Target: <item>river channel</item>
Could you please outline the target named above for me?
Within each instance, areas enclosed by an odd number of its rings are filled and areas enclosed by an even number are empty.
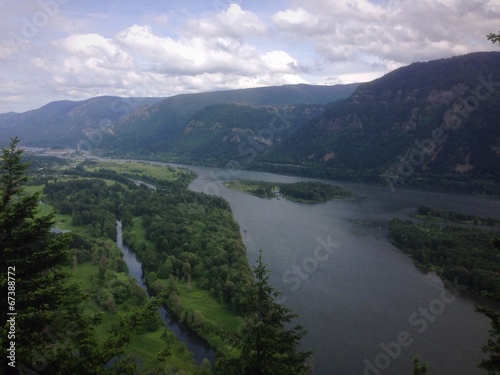
[[[480,348],[487,340],[490,320],[473,310],[476,299],[460,289],[446,287],[437,275],[419,270],[409,258],[388,241],[388,223],[393,217],[409,218],[416,208],[423,205],[500,219],[500,200],[492,198],[401,189],[392,192],[388,187],[358,184],[338,183],[355,191],[357,198],[350,200],[335,200],[324,203],[307,204],[275,199],[263,199],[228,189],[223,186],[223,180],[244,178],[267,181],[294,182],[307,179],[258,172],[223,170],[190,166],[199,176],[190,186],[190,190],[219,195],[229,201],[248,251],[249,261],[253,264],[260,248],[264,250],[264,259],[272,273],[270,283],[285,293],[283,301],[300,316],[296,321],[307,328],[308,334],[302,341],[302,349],[314,351],[312,360],[315,374],[326,375],[335,374],[344,375],[411,374],[412,359],[418,355],[421,361],[430,364],[430,373],[434,375],[466,375],[485,374],[476,368],[483,355]]]
[[[200,365],[205,357],[213,363],[215,356],[213,349],[209,346],[207,342],[200,337],[193,331],[180,322],[177,318],[162,306],[159,310],[160,316],[167,328],[174,332],[178,339],[186,344],[188,350],[192,352],[196,363]],[[137,257],[135,252],[131,250],[128,246],[123,243],[122,234],[122,224],[118,220],[117,225],[117,238],[116,242],[118,247],[122,250],[124,256],[123,258],[127,265],[129,270],[129,274],[135,277],[139,285],[149,294],[147,286],[144,281],[144,277],[141,264]]]

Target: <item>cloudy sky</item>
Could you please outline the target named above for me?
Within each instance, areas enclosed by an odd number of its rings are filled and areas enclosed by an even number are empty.
[[[79,100],[101,95],[136,96],[167,96],[183,93],[296,83],[329,84],[369,81],[399,67],[413,62],[453,56],[477,51],[500,50],[499,45],[492,45],[485,36],[500,29],[500,0],[234,0],[156,0],[127,1],[123,0],[0,0],[0,112],[32,110],[54,100]]]

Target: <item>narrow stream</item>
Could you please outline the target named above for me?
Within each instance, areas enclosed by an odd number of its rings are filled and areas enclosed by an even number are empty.
[[[161,318],[166,326],[176,335],[179,340],[186,344],[189,351],[192,352],[196,363],[200,365],[205,357],[213,364],[215,357],[215,351],[209,346],[207,342],[191,329],[179,321],[176,316],[172,314],[166,309],[162,307],[159,310]],[[122,232],[122,223],[117,220],[117,236],[116,243],[123,253],[123,258],[128,267],[130,275],[134,276],[139,284],[146,292],[150,296],[148,289],[145,283],[144,276],[141,263],[137,257],[136,253],[123,243]]]

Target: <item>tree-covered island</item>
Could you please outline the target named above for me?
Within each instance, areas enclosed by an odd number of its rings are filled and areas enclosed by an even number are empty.
[[[324,183],[307,181],[308,182],[284,183],[247,180],[239,180],[229,181],[225,183],[226,187],[260,197],[267,198],[283,198],[298,202],[310,203],[325,202],[332,199],[341,198],[348,198],[356,196],[353,191],[342,187]]]

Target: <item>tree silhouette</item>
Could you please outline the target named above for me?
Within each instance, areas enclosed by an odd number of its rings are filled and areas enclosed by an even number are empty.
[[[20,140],[13,138],[8,148],[3,150],[0,171],[0,246],[2,273],[10,272],[1,278],[1,288],[9,292],[7,297],[2,299],[2,310],[4,314],[11,313],[5,318],[14,318],[16,334],[12,340],[4,341],[3,346],[11,347],[11,341],[15,343],[16,355],[16,364],[30,364],[40,368],[57,357],[61,349],[61,343],[65,343],[69,337],[66,330],[65,322],[72,322],[78,315],[77,304],[85,298],[76,285],[68,282],[68,275],[62,268],[68,261],[68,247],[69,237],[65,235],[54,235],[50,231],[54,224],[53,215],[37,216],[39,198],[38,194],[29,195],[24,192],[24,185],[27,181],[26,170],[29,164],[21,162],[23,151],[17,147]],[[2,340],[7,339],[7,334],[2,331]]]
[[[491,33],[487,35],[487,39],[491,41],[493,44],[497,42],[499,42],[500,44],[500,30],[498,34],[492,33]]]
[[[289,329],[285,328],[297,315],[292,313],[289,308],[275,301],[283,294],[269,285],[269,272],[262,260],[262,249],[260,251],[254,271],[256,282],[255,290],[251,295],[250,311],[247,315],[241,338],[241,357],[242,373],[248,375],[284,375],[305,374],[308,368],[305,361],[311,354],[310,352],[298,352],[297,348],[301,339],[307,332],[300,324]]]

